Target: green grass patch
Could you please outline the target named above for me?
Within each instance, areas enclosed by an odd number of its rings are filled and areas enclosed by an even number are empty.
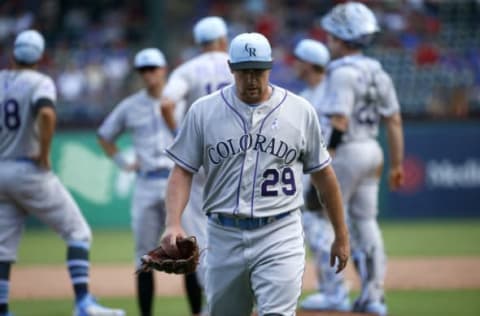
[[[480,247],[478,243],[480,239],[480,220],[462,221],[451,221],[421,222],[385,222],[381,224],[386,246],[387,252],[390,257],[405,256],[480,256]],[[65,256],[65,244],[53,231],[42,229],[31,229],[26,231],[21,242],[19,252],[19,264],[25,265],[42,264],[63,264]],[[91,254],[92,263],[133,263],[133,238],[130,230],[95,230]]]
[[[385,241],[386,249],[388,256],[476,256],[480,255],[480,247],[478,243],[480,239],[480,220],[476,219],[467,221],[466,220],[458,221],[453,220],[443,221],[420,221],[390,222],[380,223]]]
[[[449,316],[453,315],[472,316],[476,316],[480,315],[480,289],[475,290],[439,291],[392,291],[387,293],[387,301],[389,309],[389,315],[398,316]],[[72,312],[73,304],[71,300],[14,300],[11,304],[11,310],[18,316],[28,316],[32,315],[41,316],[61,316],[68,315]],[[187,304],[185,298],[181,297],[174,297],[170,298],[160,297],[155,300],[155,307],[156,315],[176,316],[185,316],[189,314]],[[115,298],[113,299],[102,299],[101,303],[108,306],[126,309],[128,315],[138,315],[136,301],[132,298]]]
[[[66,254],[66,247],[64,241],[57,235],[53,231],[45,229],[35,229],[31,230],[27,230],[22,238],[19,250],[19,265],[54,264],[61,264],[65,262]],[[97,230],[93,232],[93,241],[90,256],[93,263],[134,263],[134,249],[132,233],[128,230]]]
[[[14,314],[16,316],[59,316],[72,315],[74,306],[73,304],[73,300],[15,300],[11,302],[10,309]],[[189,311],[186,300],[184,297],[157,297],[154,302],[154,315],[177,316],[189,316]],[[115,308],[120,308],[125,310],[127,315],[139,315],[136,300],[132,298],[107,298],[99,300],[102,305]]]

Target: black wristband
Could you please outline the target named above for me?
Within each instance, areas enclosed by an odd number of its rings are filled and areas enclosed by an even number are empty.
[[[342,137],[344,132],[335,128],[333,128],[332,133],[330,137],[329,143],[327,148],[330,149],[335,150],[342,141]]]

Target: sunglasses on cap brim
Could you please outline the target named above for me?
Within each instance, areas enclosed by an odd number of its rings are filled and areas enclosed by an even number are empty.
[[[141,73],[146,72],[150,72],[155,70],[159,68],[160,68],[162,67],[154,66],[142,66],[144,67],[139,67],[138,66],[137,71]]]

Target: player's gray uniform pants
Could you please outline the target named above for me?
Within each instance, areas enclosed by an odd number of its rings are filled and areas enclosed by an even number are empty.
[[[167,177],[144,177],[139,175],[136,179],[135,188],[132,203],[131,213],[132,221],[132,228],[134,236],[135,248],[135,260],[137,268],[141,265],[140,258],[151,250],[158,246],[160,237],[164,230],[165,212],[165,203],[164,203]]]
[[[29,214],[34,216],[57,232],[66,242],[79,241],[90,243],[91,239],[91,230],[80,211],[77,205],[69,193],[53,172],[40,169],[33,162],[8,160],[9,161],[0,161],[0,261],[15,261],[17,249],[23,228],[24,221]]]
[[[382,237],[377,221],[378,207],[379,176],[383,161],[383,153],[378,143],[374,139],[345,143],[338,147],[332,163],[341,188],[344,206],[347,211],[347,215],[350,232],[352,252],[352,257],[357,267],[362,283],[360,298],[362,300],[379,301],[383,295],[383,286],[386,264],[386,259]]]
[[[205,173],[203,168],[198,172],[193,177],[189,201],[182,215],[182,226],[187,234],[195,236],[199,245],[200,249],[207,249],[207,217],[202,208],[203,204],[203,190],[205,183]],[[200,284],[204,289],[205,285],[205,251],[202,251],[200,255],[200,261],[196,271],[196,275]]]
[[[206,281],[206,293],[210,316],[249,316],[255,302],[257,306],[257,311],[260,316],[271,314],[287,316],[295,315],[296,305],[301,292],[302,279],[305,263],[305,255],[303,235],[300,210],[295,210],[289,215],[255,230],[244,230],[237,228],[223,226],[212,220],[208,220],[208,245],[206,257],[207,266]]]

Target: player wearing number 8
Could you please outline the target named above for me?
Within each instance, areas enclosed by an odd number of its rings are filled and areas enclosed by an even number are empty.
[[[314,184],[324,196],[336,235],[332,248],[332,264],[337,260],[339,271],[345,267],[349,250],[347,229],[344,221],[340,193],[333,169],[330,165],[330,157],[322,139],[320,126],[314,109],[306,100],[280,87],[270,84],[269,79],[272,60],[270,43],[263,35],[256,33],[243,33],[233,39],[229,51],[229,65],[234,77],[234,83],[195,102],[187,114],[181,130],[174,143],[167,151],[176,164],[169,179],[166,204],[167,211],[166,229],[161,242],[167,252],[176,252],[176,237],[185,235],[181,223],[181,215],[188,199],[193,174],[203,167],[206,174],[206,183],[203,196],[203,210],[208,216],[206,260],[206,293],[210,316],[249,316],[255,301],[259,315],[293,315],[300,295],[305,257],[300,208],[303,203],[302,173],[311,173]],[[279,151],[282,147],[293,156],[279,155]],[[209,156],[209,151],[216,155],[213,160]]]
[[[89,291],[89,249],[91,241],[91,231],[78,206],[58,178],[50,169],[50,148],[54,134],[56,118],[55,108],[56,104],[56,89],[51,78],[35,70],[44,50],[44,40],[41,34],[33,30],[20,32],[15,41],[13,55],[14,64],[13,69],[0,71],[0,316],[10,316],[8,305],[10,270],[12,264],[16,259],[17,249],[25,220],[30,215],[34,216],[54,230],[65,241],[67,248],[67,265],[75,297],[74,316],[125,316],[124,310],[106,308],[98,304]]]

